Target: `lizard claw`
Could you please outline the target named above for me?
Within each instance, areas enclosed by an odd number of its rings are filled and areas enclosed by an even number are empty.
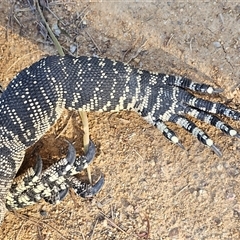
[[[217,148],[214,144],[211,146],[210,147],[218,157],[222,157],[222,152],[218,149],[220,148]]]
[[[89,184],[83,183],[79,181],[75,178],[72,178],[71,181],[72,185],[71,186],[78,195],[84,198],[87,198],[92,197],[98,193],[100,191],[104,184],[104,178],[102,175],[100,178],[93,186]]]

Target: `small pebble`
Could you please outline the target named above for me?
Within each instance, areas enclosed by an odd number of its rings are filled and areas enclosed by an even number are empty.
[[[61,31],[58,26],[57,23],[54,23],[52,26],[52,30],[56,36],[59,36],[61,33]]]
[[[218,172],[219,171],[223,171],[224,168],[222,164],[219,164],[217,167]]]
[[[48,215],[46,211],[42,209],[39,211],[41,216],[46,217]]]
[[[219,48],[221,48],[221,43],[219,42],[213,42],[214,47]]]
[[[70,46],[70,52],[73,53],[76,51],[77,47],[76,45],[72,44]]]
[[[83,20],[82,23],[83,26],[87,26],[87,21],[85,20]]]
[[[179,231],[178,227],[174,227],[176,228],[172,228],[169,232],[169,235],[167,236],[171,237],[175,237],[179,235]]]

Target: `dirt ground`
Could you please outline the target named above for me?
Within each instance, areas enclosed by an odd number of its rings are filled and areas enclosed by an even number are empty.
[[[70,193],[67,198],[58,205],[49,205],[43,201],[31,207],[12,213],[7,214],[0,230],[0,238],[5,240],[20,239],[81,239],[85,240],[108,239],[147,239],[151,240],[170,239],[240,239],[240,151],[240,140],[226,136],[217,129],[195,120],[196,124],[208,133],[223,152],[223,157],[219,158],[209,149],[205,147],[189,134],[175,125],[168,125],[176,131],[184,146],[184,150],[170,143],[153,127],[148,124],[133,112],[118,113],[88,113],[91,137],[97,147],[97,156],[91,167],[95,181],[101,173],[105,175],[105,184],[101,192],[91,200],[81,199]],[[52,1],[49,5],[50,10],[61,20],[59,22],[48,10],[43,12],[66,52],[75,55],[97,55],[127,62],[135,66],[154,71],[184,75],[197,81],[207,83],[225,90],[220,96],[202,96],[208,99],[222,102],[237,110],[240,103],[239,85],[240,80],[240,4],[226,1],[213,1],[209,3],[180,3],[176,1],[139,3],[122,3],[118,2],[90,3],[83,1]],[[17,72],[48,54],[57,54],[56,49],[43,32],[35,13],[29,10],[28,1],[11,1],[3,0],[0,4],[0,69],[1,83],[5,87]],[[62,140],[67,139],[74,141],[78,153],[82,154],[82,140],[81,121],[77,113],[66,111],[62,117],[42,139],[27,151],[24,164],[20,171],[25,171],[28,166],[34,164],[36,153],[40,154],[46,166],[56,161],[66,153],[66,143]],[[240,124],[225,118],[225,120],[239,130]],[[86,179],[86,172],[81,175]]]

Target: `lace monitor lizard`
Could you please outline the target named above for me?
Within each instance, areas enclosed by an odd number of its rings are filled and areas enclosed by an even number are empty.
[[[221,89],[215,89],[209,85],[197,83],[183,77],[151,72],[135,68],[127,64],[103,58],[81,56],[77,58],[69,56],[62,57],[56,56],[49,56],[22,70],[11,82],[3,93],[0,99],[0,133],[1,137],[0,148],[0,223],[8,209],[19,208],[32,204],[42,198],[51,203],[61,200],[66,194],[66,189],[72,186],[80,196],[91,196],[98,192],[102,186],[104,181],[103,177],[92,187],[86,184],[79,182],[72,176],[83,169],[92,161],[95,152],[94,143],[90,144],[88,153],[84,156],[75,158],[75,148],[69,142],[69,150],[67,156],[42,173],[42,164],[40,158],[34,169],[30,169],[20,180],[12,182],[22,162],[26,149],[40,139],[44,134],[56,121],[61,115],[65,108],[74,110],[93,111],[110,111],[131,110],[135,111],[151,124],[161,131],[165,137],[174,143],[182,146],[174,132],[166,126],[164,122],[172,122],[179,125],[196,137],[199,141],[213,150],[220,157],[221,152],[207,135],[184,115],[189,115],[214,126],[229,135],[239,137],[238,132],[215,116],[219,114],[236,120],[240,120],[240,113],[220,103],[216,103],[195,97],[192,92],[212,94],[221,92]]]

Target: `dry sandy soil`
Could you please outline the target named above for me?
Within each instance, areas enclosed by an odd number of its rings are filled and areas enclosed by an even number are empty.
[[[189,134],[175,125],[168,125],[176,131],[184,146],[184,150],[170,143],[153,127],[149,125],[136,114],[129,112],[114,113],[88,113],[91,136],[97,147],[97,156],[92,166],[93,176],[96,181],[100,173],[104,174],[106,182],[101,192],[93,200],[84,200],[71,193],[59,205],[50,205],[43,202],[16,212],[7,214],[0,230],[0,238],[5,240],[16,239],[81,239],[85,240],[110,239],[240,239],[240,161],[240,140],[226,136],[218,130],[198,121],[194,121],[208,133],[223,152],[223,157],[219,158],[209,149],[205,147]],[[83,1],[51,1],[49,7],[60,19],[59,23],[51,13],[45,10],[44,14],[52,28],[60,32],[58,39],[65,48],[65,53],[76,55],[97,55],[127,62],[135,66],[154,71],[184,75],[197,81],[207,83],[225,90],[220,96],[203,96],[204,98],[222,102],[237,110],[240,102],[239,86],[240,78],[240,4],[226,1],[213,1],[209,3],[187,3],[172,1],[161,3],[154,2],[142,3],[87,3]],[[0,69],[1,83],[5,87],[17,72],[46,55],[57,53],[52,43],[39,32],[39,19],[34,12],[30,11],[26,1],[12,1],[2,0],[0,4]],[[46,166],[56,161],[66,153],[66,143],[62,140],[67,139],[76,142],[77,153],[82,154],[82,140],[81,121],[77,113],[67,112],[43,138],[27,151],[24,165],[20,171],[24,172],[29,165],[34,165],[36,154],[40,154]],[[225,120],[239,130],[240,124],[225,118]],[[86,179],[86,172],[81,175]]]

